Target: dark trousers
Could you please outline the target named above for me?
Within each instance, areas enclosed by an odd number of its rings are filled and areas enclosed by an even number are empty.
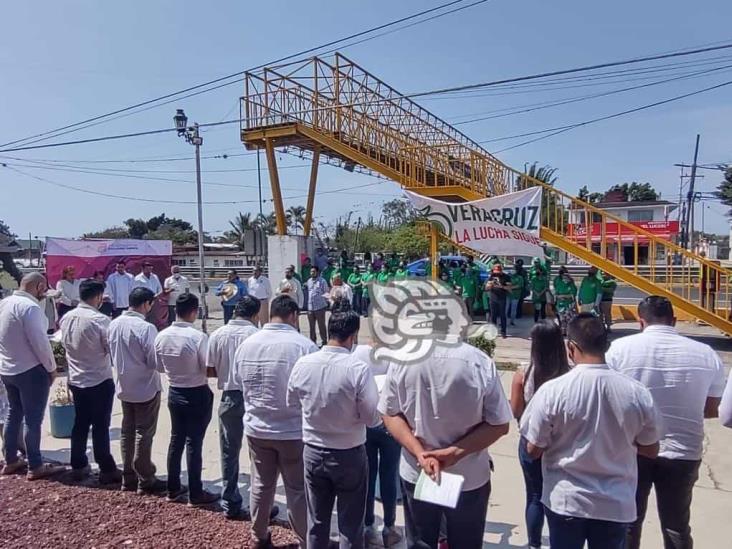
[[[539,319],[546,319],[546,302],[539,302],[541,303],[533,302],[534,312],[534,322],[538,322]]]
[[[167,323],[169,327],[176,319],[176,315],[175,306],[173,305],[168,305],[168,314]]]
[[[315,343],[317,343],[316,339],[316,322],[320,333],[320,335],[322,344],[326,344],[327,340],[326,318],[326,308],[316,310],[307,312],[307,316],[309,325],[310,339]]]
[[[116,318],[123,314],[127,309],[128,308],[114,308],[112,312],[112,318]]]
[[[99,312],[106,316],[111,317],[113,316],[114,310],[112,303],[108,302],[103,302],[99,309]]]
[[[408,549],[436,549],[440,535],[441,524],[444,516],[446,528],[447,541],[449,548],[472,549],[480,549],[483,545],[483,538],[491,486],[490,480],[478,489],[462,492],[455,510],[445,507],[414,499],[415,485],[402,479],[402,486],[407,542]]]
[[[401,446],[392,436],[383,425],[367,429],[366,451],[368,462],[369,473],[365,521],[365,526],[372,526],[375,521],[374,513],[375,497],[375,490],[378,476],[381,499],[384,511],[384,525],[390,527],[394,526],[396,515],[398,478],[398,470],[401,451]]]
[[[354,290],[351,304],[353,309],[357,314],[362,315],[362,295]]]
[[[42,465],[42,456],[40,448],[41,434],[41,429],[49,393],[51,380],[48,373],[42,365],[38,365],[22,373],[15,375],[3,375],[2,380],[8,393],[9,410],[4,427],[4,455],[6,463],[11,464],[18,461],[18,442],[23,422],[25,426],[23,435],[29,469],[34,469]]]
[[[500,320],[500,324],[501,330],[502,335],[506,335],[507,329],[506,306],[506,299],[502,300],[491,300],[490,303],[491,319],[492,323],[497,325],[498,320]]]
[[[242,391],[238,390],[223,391],[218,411],[219,423],[219,437],[220,445],[223,489],[221,506],[228,515],[237,515],[241,509],[243,500],[239,490],[238,482],[239,474],[239,456],[241,449],[243,437],[243,427],[244,405]]]
[[[543,482],[541,459],[534,459],[528,454],[527,447],[527,440],[521,437],[519,445],[519,459],[524,478],[526,490],[526,497],[525,518],[527,526],[529,548],[541,547],[542,533],[545,518],[544,513],[544,507],[541,502]]]
[[[198,387],[188,388],[169,387],[168,404],[171,417],[171,438],[169,446],[167,459],[168,477],[167,483],[169,492],[177,491],[181,485],[180,479],[182,455],[185,448],[188,474],[189,490],[189,498],[196,498],[201,495],[203,489],[201,480],[202,462],[202,447],[206,429],[211,419],[213,402],[213,394],[206,384]]]
[[[61,323],[60,322],[64,315],[68,312],[74,309],[76,307],[66,305],[62,303],[59,302],[57,305],[57,316],[58,314],[57,322]]]
[[[363,316],[368,317],[368,315],[370,304],[370,297],[366,296],[362,296],[362,306]]]
[[[521,297],[518,300],[518,302],[516,308],[516,313],[515,318],[522,318],[523,314],[523,305],[526,295],[522,293]]]
[[[102,473],[107,473],[116,470],[116,463],[111,454],[109,433],[115,389],[113,379],[108,379],[93,387],[83,388],[69,385],[74,400],[75,416],[71,439],[71,452],[70,461],[73,469],[80,469],[88,466],[87,449],[87,443],[90,427],[92,432],[92,442],[94,458]]]
[[[329,545],[331,514],[337,498],[337,511],[340,549],[352,548],[359,549],[364,548],[364,520],[367,490],[368,470],[366,451],[364,446],[343,450],[319,448],[305,444],[303,453],[308,522],[308,532],[307,545],[308,549],[327,549]]]
[[[698,478],[698,473],[701,461],[660,458],[652,459],[638,456],[638,482],[636,496],[637,520],[629,527],[627,549],[638,549],[640,545],[642,526],[646,514],[649,494],[652,487],[655,487],[658,512],[665,549],[691,549],[693,545],[690,524],[690,509],[692,498],[693,487]]]
[[[128,402],[122,401],[122,420],[120,442],[123,464],[123,484],[128,487],[143,487],[151,486],[155,481],[156,467],[151,459],[153,439],[156,432],[161,398],[159,391],[152,399],[146,402]]]
[[[231,319],[233,316],[235,308],[235,305],[222,305],[223,309],[223,316],[224,324],[228,324],[228,323]]]
[[[472,319],[473,313],[473,308],[474,298],[472,297],[465,297],[464,300],[468,317]]]
[[[563,549],[583,549],[586,542],[588,549],[624,549],[627,532],[628,524],[616,522],[565,516],[554,513],[549,509],[545,507],[545,511],[550,533],[550,546]]]

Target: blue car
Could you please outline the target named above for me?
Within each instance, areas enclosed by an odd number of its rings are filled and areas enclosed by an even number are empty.
[[[430,259],[428,258],[423,258],[407,264],[406,268],[410,276],[425,277],[427,273],[427,269]],[[440,261],[446,262],[448,266],[454,261],[460,267],[467,262],[467,258],[465,256],[455,255],[447,255],[445,256],[440,256]],[[489,269],[487,265],[476,258],[474,262],[479,268],[480,276],[480,281],[483,285],[489,276]]]

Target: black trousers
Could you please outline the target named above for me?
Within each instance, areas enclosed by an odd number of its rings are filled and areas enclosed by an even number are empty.
[[[492,323],[497,325],[498,320],[500,319],[501,334],[506,336],[507,329],[506,306],[506,299],[498,300],[494,300],[493,298],[490,302],[490,307]]]
[[[69,385],[74,400],[75,416],[71,439],[71,466],[75,469],[80,469],[88,466],[87,449],[87,443],[90,427],[92,432],[92,442],[94,458],[102,473],[116,471],[116,464],[110,450],[110,442],[109,433],[115,389],[113,379],[108,379],[94,387],[84,388]]]
[[[213,394],[207,385],[197,387],[187,388],[169,387],[168,405],[171,417],[171,436],[167,458],[168,478],[167,482],[169,493],[178,490],[181,485],[180,479],[182,454],[185,449],[188,474],[189,497],[194,499],[201,495],[203,488],[201,479],[202,465],[202,449],[205,433],[212,416]]]
[[[478,489],[462,492],[455,510],[445,507],[414,499],[415,485],[402,480],[402,488],[407,540],[407,548],[412,549],[436,549],[442,520],[444,516],[447,532],[447,543],[450,548],[469,549],[480,549],[483,545],[483,538],[491,486],[490,480]]]
[[[640,545],[642,526],[647,510],[648,498],[652,487],[655,487],[658,512],[665,549],[691,549],[693,545],[690,524],[690,509],[692,498],[693,487],[698,478],[698,473],[701,461],[662,458],[651,459],[638,456],[638,482],[636,495],[637,519],[629,528],[626,548],[631,549],[638,549]]]

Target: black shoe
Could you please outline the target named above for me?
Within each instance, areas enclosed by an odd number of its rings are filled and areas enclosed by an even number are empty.
[[[276,505],[273,505],[270,512],[270,516],[269,517],[270,521],[274,520],[278,516],[280,512],[280,508]]]
[[[220,496],[217,494],[210,492],[206,490],[202,490],[202,492],[194,498],[194,497],[189,496],[188,506],[203,506],[212,504],[219,500]]]
[[[171,491],[169,489],[166,497],[166,501],[173,503],[175,502],[179,502],[183,496],[187,494],[188,490],[188,486],[181,485],[177,490]]]
[[[106,472],[100,472],[99,477],[99,483],[103,485],[121,483],[123,478],[120,469],[116,469]]]
[[[139,488],[137,483],[133,484],[126,484],[123,482],[120,489],[123,492],[138,492]]]
[[[225,511],[224,515],[227,520],[238,521],[251,521],[251,515],[248,509],[240,509],[236,511]]]
[[[153,481],[145,484],[141,484],[137,489],[137,495],[150,495],[159,494],[166,491],[167,487],[167,483],[165,481],[155,478]]]
[[[81,468],[76,468],[72,469],[72,474],[71,472],[72,479],[76,482],[82,482],[91,475],[91,466],[87,464],[87,465]]]

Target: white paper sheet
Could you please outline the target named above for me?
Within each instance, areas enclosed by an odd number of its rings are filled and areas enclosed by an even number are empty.
[[[432,480],[424,471],[421,471],[415,489],[414,497],[419,500],[451,508],[455,508],[458,502],[464,480],[464,476],[445,472],[440,472],[440,481],[439,485]]]

